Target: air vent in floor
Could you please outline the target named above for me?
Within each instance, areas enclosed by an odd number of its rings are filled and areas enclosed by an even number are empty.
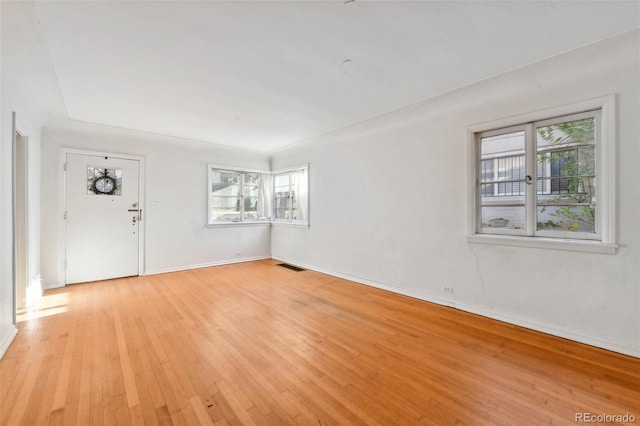
[[[292,270],[297,272],[304,271],[306,270],[289,264],[284,263],[277,264],[277,266],[278,266]]]

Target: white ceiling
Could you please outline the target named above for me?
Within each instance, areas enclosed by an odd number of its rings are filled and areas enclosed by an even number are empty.
[[[341,1],[233,1],[225,2],[157,1],[103,2],[99,1],[37,2],[37,11],[69,117],[73,119],[265,151],[322,134],[632,29],[639,27],[639,2],[546,1],[526,2],[489,2],[371,1],[359,0],[345,4]]]

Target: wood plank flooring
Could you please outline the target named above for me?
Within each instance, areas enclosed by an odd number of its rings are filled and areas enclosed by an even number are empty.
[[[576,413],[633,415],[640,424],[640,360],[342,280],[311,271],[296,272],[275,266],[277,262],[269,260],[181,272],[76,285],[47,292],[39,309],[22,315],[18,335],[0,363],[0,425],[115,425],[119,424],[204,425],[300,424],[304,425],[414,425],[480,424],[501,425],[575,424]]]

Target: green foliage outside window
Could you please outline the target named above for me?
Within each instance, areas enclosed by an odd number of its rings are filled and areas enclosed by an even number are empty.
[[[594,118],[585,119],[537,128],[539,139],[539,146],[544,146],[537,156],[539,171],[545,163],[556,168],[555,172],[543,179],[550,181],[545,184],[550,188],[549,192],[541,191],[539,182],[538,199],[539,212],[559,219],[538,221],[538,229],[545,229],[549,230],[560,229],[570,231],[595,232],[595,142],[594,138],[595,126]],[[542,199],[545,193],[554,195],[550,198]]]

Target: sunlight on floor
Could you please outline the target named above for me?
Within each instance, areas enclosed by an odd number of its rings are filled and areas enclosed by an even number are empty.
[[[57,293],[46,295],[36,302],[32,307],[18,311],[16,318],[17,322],[21,322],[39,318],[51,316],[67,312],[68,311],[69,293],[65,292],[66,293]]]

